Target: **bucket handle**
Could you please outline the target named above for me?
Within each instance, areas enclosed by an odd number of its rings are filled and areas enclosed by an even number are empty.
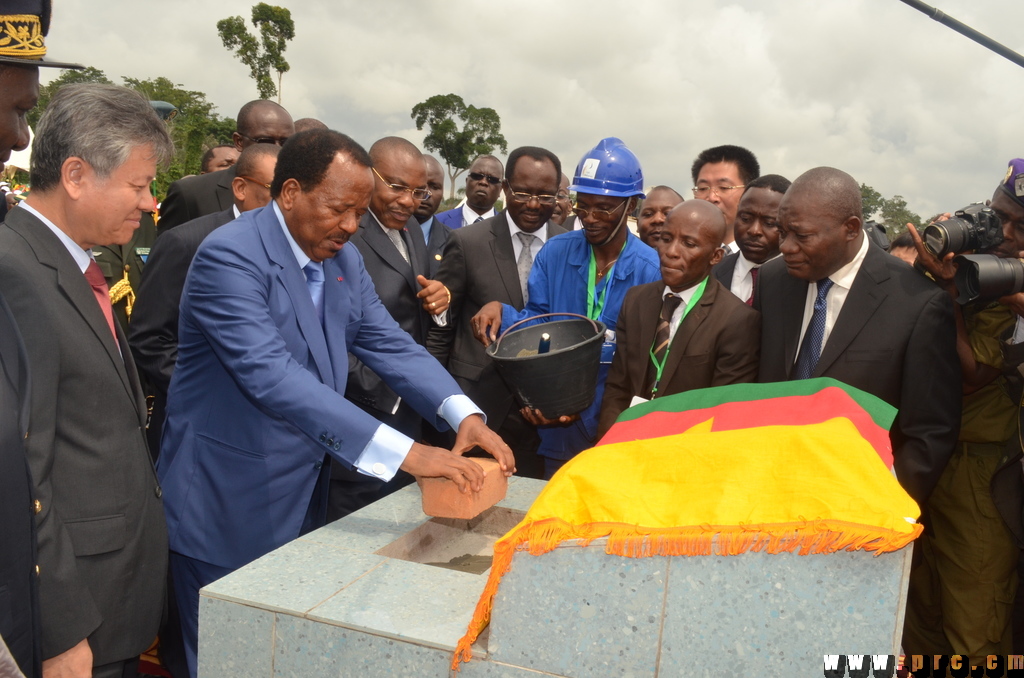
[[[503,338],[516,327],[526,322],[548,317],[557,316],[569,316],[590,321],[596,334],[598,330],[598,325],[594,320],[586,316],[574,313],[562,312],[553,312],[534,316],[528,317],[514,323],[501,333],[495,343],[494,351],[497,352]]]

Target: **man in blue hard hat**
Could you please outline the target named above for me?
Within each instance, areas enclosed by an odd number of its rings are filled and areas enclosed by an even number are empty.
[[[639,161],[620,139],[611,137],[602,140],[579,161],[570,190],[578,194],[574,212],[583,228],[550,239],[537,256],[528,280],[528,303],[521,312],[508,305],[492,302],[484,306],[471,321],[475,336],[486,346],[497,338],[500,328],[534,316],[550,313],[575,313],[603,322],[607,329],[601,356],[595,398],[589,407],[575,415],[550,419],[537,410],[523,408],[522,415],[539,429],[541,443],[538,453],[545,460],[545,477],[550,478],[566,461],[595,443],[604,383],[616,349],[615,332],[619,311],[626,293],[632,286],[662,280],[658,254],[629,232],[625,222],[644,195],[642,170]]]

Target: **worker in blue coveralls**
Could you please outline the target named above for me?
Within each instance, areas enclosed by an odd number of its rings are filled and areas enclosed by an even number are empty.
[[[538,453],[545,461],[545,478],[550,478],[566,461],[595,443],[599,411],[606,377],[614,355],[616,322],[626,292],[635,285],[661,280],[658,253],[632,235],[626,225],[639,200],[644,198],[642,169],[637,158],[620,139],[612,137],[602,140],[583,156],[577,167],[570,190],[578,194],[574,211],[584,228],[552,237],[539,251],[528,278],[528,302],[522,311],[498,302],[487,303],[471,321],[475,337],[487,346],[497,338],[501,328],[531,317],[551,313],[575,313],[603,322],[607,329],[601,354],[596,393],[591,405],[579,414],[550,419],[537,409],[523,408],[522,413],[525,419],[538,427],[541,442]],[[534,203],[545,196],[516,196],[520,201]]]

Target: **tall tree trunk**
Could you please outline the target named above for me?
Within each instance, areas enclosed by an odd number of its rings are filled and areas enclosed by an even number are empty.
[[[282,95],[282,82],[283,72],[278,71],[278,83],[277,92],[278,94],[277,103],[281,105]]]

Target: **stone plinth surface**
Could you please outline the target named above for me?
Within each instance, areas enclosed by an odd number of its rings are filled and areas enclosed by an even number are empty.
[[[606,554],[600,539],[585,549],[570,541],[542,557],[517,552],[496,596],[491,623],[474,648],[474,659],[459,670],[462,678],[768,676],[819,676],[824,654],[898,654],[911,549],[877,556],[862,551],[818,556],[750,553],[734,556],[628,558]],[[360,676],[447,677],[455,645],[464,633],[488,575],[460,569],[462,561],[487,555],[493,540],[516,524],[545,483],[513,476],[505,498],[473,520],[431,518],[422,513],[420,492],[412,486],[289,544],[201,590],[199,677],[243,676],[257,678],[307,678]]]

